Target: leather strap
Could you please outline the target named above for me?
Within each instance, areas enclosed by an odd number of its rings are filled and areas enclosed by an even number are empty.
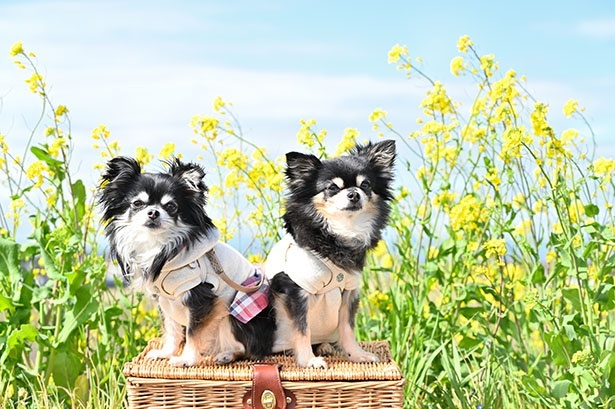
[[[250,293],[255,291],[259,289],[262,285],[264,281],[264,274],[262,274],[259,282],[253,286],[246,286],[239,284],[235,282],[227,276],[213,248],[205,254],[206,255],[214,271],[224,282],[237,291],[240,291],[246,293]]]
[[[245,394],[243,398],[243,405],[244,409],[294,409],[296,405],[296,399],[293,393],[282,388],[279,372],[279,365],[275,364],[253,364],[253,374],[252,389]]]

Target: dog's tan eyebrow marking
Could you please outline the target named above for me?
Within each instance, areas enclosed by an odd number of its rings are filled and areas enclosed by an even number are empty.
[[[343,189],[344,187],[344,182],[342,178],[337,177],[332,179],[331,178],[331,182],[333,182],[338,188]]]
[[[361,183],[368,178],[364,175],[358,175],[356,179],[356,186],[361,186]]]

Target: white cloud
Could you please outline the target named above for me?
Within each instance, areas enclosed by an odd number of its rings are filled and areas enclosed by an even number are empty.
[[[591,20],[585,20],[578,23],[576,27],[576,32],[584,36],[600,39],[610,39],[615,38],[615,16],[610,18],[603,18]]]

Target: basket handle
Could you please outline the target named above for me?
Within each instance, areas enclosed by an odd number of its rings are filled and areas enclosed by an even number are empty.
[[[279,365],[275,364],[253,364],[253,374],[252,389],[247,392],[243,398],[243,409],[294,409],[296,404],[296,399],[293,392],[283,389],[280,378],[279,369]]]

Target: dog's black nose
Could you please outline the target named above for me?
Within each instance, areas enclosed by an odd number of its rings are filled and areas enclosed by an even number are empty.
[[[359,201],[360,197],[359,193],[357,191],[353,190],[352,190],[347,193],[348,200],[352,203],[356,203]]]
[[[151,220],[155,220],[160,216],[160,212],[158,210],[152,209],[148,211],[148,216]]]

